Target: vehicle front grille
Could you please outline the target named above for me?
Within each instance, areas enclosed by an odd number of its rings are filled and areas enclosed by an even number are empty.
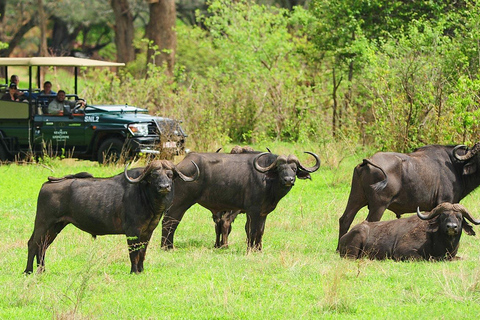
[[[148,134],[151,135],[157,135],[159,134],[157,125],[154,122],[150,122],[148,125]]]

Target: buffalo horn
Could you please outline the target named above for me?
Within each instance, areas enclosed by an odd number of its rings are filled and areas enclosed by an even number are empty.
[[[419,207],[417,207],[417,215],[420,219],[425,220],[429,220],[434,218],[440,214],[441,213],[442,213],[445,208],[447,204],[447,203],[442,203],[433,209],[430,213],[425,215],[421,213]],[[452,205],[448,203],[448,206],[449,205],[451,206]]]
[[[475,225],[479,225],[480,224],[480,220],[478,220],[474,219],[464,206],[463,206],[459,204],[454,204],[454,208],[458,211],[462,213],[462,215],[465,219],[469,221]]]
[[[469,150],[467,148],[467,151],[465,155],[459,155],[457,154],[457,150],[461,148],[466,148],[466,146],[464,145],[459,145],[454,148],[452,152],[453,152],[454,157],[458,160],[463,161],[469,160],[471,158],[477,153],[480,151],[480,143],[476,143],[473,148]]]
[[[128,163],[125,167],[124,174],[128,182],[133,183],[138,183],[144,179],[146,175],[152,171],[156,166],[155,166],[152,164],[157,162],[155,161],[153,162],[148,164],[146,168],[144,170],[139,177],[135,178],[131,178],[128,176],[127,169],[129,165]]]
[[[176,166],[174,170],[183,181],[188,182],[194,181],[198,179],[199,175],[199,171],[200,171],[198,166],[197,165],[194,161],[191,161],[194,166],[195,166],[196,170],[196,171],[193,177],[189,177],[184,174],[183,174]]]
[[[262,173],[266,173],[267,172],[276,166],[277,164],[278,159],[282,157],[281,156],[277,157],[277,159],[271,164],[267,167],[263,167],[258,164],[257,161],[260,157],[266,154],[270,154],[268,152],[265,152],[261,153],[254,158],[253,163],[256,170]]]
[[[307,172],[312,173],[318,170],[320,166],[320,161],[319,157],[315,154],[307,151],[303,153],[306,153],[311,155],[315,158],[316,162],[314,166],[312,167],[304,167],[297,159],[297,163],[298,167]]]

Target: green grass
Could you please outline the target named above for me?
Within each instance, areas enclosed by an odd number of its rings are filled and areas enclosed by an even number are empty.
[[[176,233],[176,251],[164,252],[160,246],[160,229],[156,230],[147,252],[144,274],[131,276],[125,236],[103,236],[96,239],[72,226],[66,227],[47,251],[45,274],[23,276],[27,255],[27,242],[32,232],[38,191],[49,175],[58,176],[87,170],[97,176],[110,176],[122,171],[122,167],[101,167],[96,163],[84,161],[54,161],[47,166],[35,165],[0,165],[0,232],[3,244],[0,248],[0,319],[7,319],[251,319],[255,318],[278,319],[323,318],[362,319],[472,318],[476,316],[480,299],[480,245],[477,237],[463,236],[458,255],[463,259],[450,262],[435,262],[351,261],[340,258],[335,252],[338,229],[338,219],[343,212],[349,193],[352,169],[366,154],[353,154],[344,157],[335,150],[322,150],[310,146],[310,150],[318,152],[324,163],[319,171],[312,175],[312,181],[300,180],[268,217],[263,242],[264,252],[247,254],[244,229],[245,215],[240,215],[234,223],[229,249],[214,249],[214,229],[210,212],[197,206],[187,211]],[[480,217],[478,191],[461,201],[475,217]],[[274,152],[300,154],[301,148],[290,145],[275,145]],[[356,223],[366,218],[366,208],[357,215]],[[394,219],[394,213],[386,212],[384,219]]]

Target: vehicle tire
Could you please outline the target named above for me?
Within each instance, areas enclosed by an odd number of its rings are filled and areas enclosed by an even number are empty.
[[[102,164],[110,162],[115,163],[119,162],[122,158],[123,154],[123,141],[117,138],[109,138],[103,142],[100,146],[98,150],[97,157],[98,163]]]
[[[7,153],[5,149],[1,143],[0,145],[0,161],[3,162],[9,160],[8,157]]]

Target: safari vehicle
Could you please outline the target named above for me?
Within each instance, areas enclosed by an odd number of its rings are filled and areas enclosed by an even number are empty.
[[[60,155],[103,162],[110,160],[118,160],[122,155],[129,156],[141,153],[158,154],[162,157],[167,158],[184,153],[186,135],[177,120],[149,115],[147,109],[124,105],[96,105],[87,103],[83,106],[78,104],[73,108],[65,106],[62,114],[48,114],[48,104],[55,96],[39,95],[40,81],[40,68],[53,66],[62,67],[74,67],[74,94],[68,94],[67,98],[79,101],[77,94],[78,67],[117,67],[125,64],[70,57],[38,57],[36,58],[0,58],[0,68],[5,67],[5,83],[8,84],[9,77],[8,66],[24,66],[29,68],[29,84],[27,100],[21,102],[0,100],[0,161],[12,160],[19,157],[51,155]],[[33,67],[37,67],[36,88],[32,87]],[[6,84],[2,92],[9,89]]]

